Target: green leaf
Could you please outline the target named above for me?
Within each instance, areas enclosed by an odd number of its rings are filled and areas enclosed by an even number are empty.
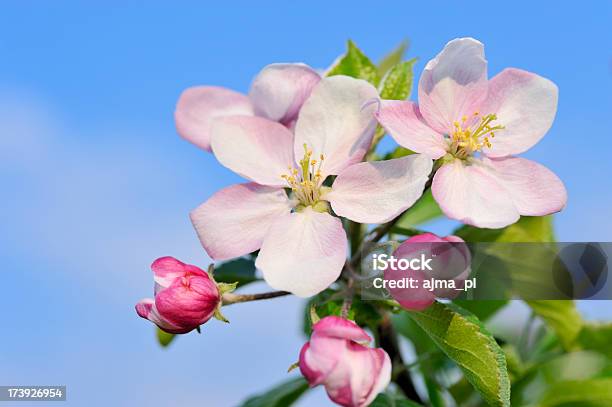
[[[392,100],[406,100],[410,96],[413,84],[413,66],[417,59],[411,59],[411,60],[398,63],[390,70],[384,78],[383,83],[381,87],[380,94],[381,99]]]
[[[454,303],[475,315],[479,320],[484,321],[488,319],[495,314],[510,302],[507,300],[455,300]]]
[[[347,51],[332,68],[328,71],[327,76],[344,75],[365,80],[377,87],[380,81],[380,77],[378,73],[378,69],[366,55],[349,39]]]
[[[574,407],[592,406],[597,407],[612,406],[612,378],[603,378],[598,379],[579,381],[565,381],[557,383],[550,387],[538,405],[544,407],[553,407],[557,406]]]
[[[239,258],[225,262],[216,267],[214,271],[214,277],[217,282],[222,283],[227,283],[229,284],[238,282],[239,287],[258,280],[255,276],[255,263],[253,258]]]
[[[156,335],[158,343],[164,348],[170,345],[170,343],[174,340],[176,335],[169,333],[166,332],[157,327],[156,330]]]
[[[242,403],[239,407],[287,407],[291,405],[308,390],[308,384],[304,378],[300,376],[285,382],[270,389],[264,393],[251,397]]]
[[[603,355],[589,351],[580,351],[561,354],[550,353],[545,357],[525,364],[525,370],[520,378],[512,383],[512,405],[533,405],[543,398],[549,389],[561,382],[585,381],[603,378],[610,378],[611,361]]]
[[[415,204],[407,211],[402,216],[396,224],[397,227],[404,228],[410,228],[442,216],[442,212],[432,196],[431,189],[427,189]]]
[[[482,326],[476,317],[461,309],[457,306],[437,302],[423,311],[409,313],[410,317],[422,328],[449,358],[457,364],[468,380],[488,403],[495,406],[510,406],[510,381],[508,375],[504,353],[495,340]]]
[[[304,309],[303,320],[303,331],[306,336],[310,336],[312,324],[312,315],[313,309],[319,319],[320,319],[330,315],[340,315],[343,300],[340,294],[330,289],[328,289],[310,298],[306,304]]]
[[[414,151],[407,149],[403,147],[398,147],[384,156],[384,160],[399,158],[410,155],[415,154],[416,154]]]
[[[399,394],[381,393],[373,400],[369,407],[422,407],[422,405],[410,400]]]
[[[383,77],[391,68],[395,66],[402,61],[405,53],[408,48],[409,42],[406,40],[404,40],[393,50],[384,56],[382,60],[378,63],[378,72],[380,77]]]
[[[583,321],[573,301],[561,300],[546,300],[542,301],[526,301],[537,316],[543,319],[548,326],[555,331],[561,343],[566,350],[571,350],[576,348],[575,341],[583,326]]]
[[[612,323],[597,323],[585,322],[582,327],[577,339],[578,344],[582,349],[591,350],[601,353],[612,360]]]

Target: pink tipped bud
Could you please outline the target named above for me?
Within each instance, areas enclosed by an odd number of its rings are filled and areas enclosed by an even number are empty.
[[[311,386],[323,385],[330,399],[341,406],[352,407],[361,407],[369,405],[379,392],[383,391],[390,382],[391,374],[391,362],[387,353],[382,348],[372,348],[365,346],[371,339],[367,333],[352,321],[335,316],[328,316],[313,325],[313,331],[310,341],[303,346],[300,353],[299,364],[300,370]]]
[[[470,272],[471,255],[467,246],[463,240],[456,236],[449,236],[441,238],[430,232],[410,237],[393,252],[393,258],[398,261],[384,271],[384,277],[387,282],[395,282],[395,285],[388,284],[390,293],[399,303],[403,308],[420,311],[428,307],[434,302],[436,297],[451,299],[459,295]],[[414,260],[419,267],[402,268],[402,264],[411,264]],[[406,282],[410,280],[410,285]]]
[[[213,317],[221,303],[221,295],[217,286],[207,273],[196,266],[185,264],[172,257],[163,257],[156,260],[151,267],[154,273],[155,287],[155,298],[141,300],[136,306],[136,311],[141,317],[149,320],[167,332],[177,334],[187,333],[203,324]]]

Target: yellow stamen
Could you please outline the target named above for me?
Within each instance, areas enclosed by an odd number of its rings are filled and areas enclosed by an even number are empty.
[[[467,122],[467,116],[463,116],[460,124],[457,120],[453,122],[453,130],[449,137],[450,147],[450,153],[456,157],[462,159],[467,158],[476,152],[481,151],[484,147],[491,148],[491,139],[495,137],[495,131],[503,130],[505,126],[499,125],[493,125],[497,118],[496,114],[488,114],[484,116],[480,116],[480,114],[477,110],[472,117],[479,117],[479,121],[472,125]]]
[[[324,180],[321,171],[321,167],[324,159],[324,155],[320,153],[319,160],[311,159],[313,151],[308,149],[307,145],[304,143],[304,156],[299,162],[298,168],[289,168],[290,175],[282,174],[281,178],[285,180],[292,191],[295,198],[299,201],[301,206],[313,206],[321,199],[321,188]]]

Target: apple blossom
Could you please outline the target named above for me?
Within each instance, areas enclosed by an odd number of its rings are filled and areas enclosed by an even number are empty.
[[[539,141],[551,126],[556,112],[558,93],[556,85],[549,80],[532,73],[513,68],[506,69],[487,81],[487,62],[484,57],[484,45],[471,38],[451,40],[441,52],[427,64],[419,82],[418,96],[419,104],[407,101],[384,101],[376,117],[394,139],[404,147],[440,160],[441,167],[437,170],[432,183],[433,196],[447,216],[478,227],[499,228],[515,222],[521,215],[540,216],[560,211],[565,205],[567,198],[565,187],[558,177],[545,167],[532,161],[514,156],[527,150]]]
[[[213,123],[211,141],[212,149],[219,162],[252,182],[228,187],[218,192],[191,213],[191,218],[203,246],[213,259],[220,260],[241,256],[260,249],[256,264],[268,284],[274,288],[291,292],[302,297],[311,296],[325,289],[339,277],[347,255],[347,238],[340,219],[330,214],[330,204],[335,214],[362,223],[380,223],[392,219],[414,203],[420,196],[431,171],[432,161],[425,156],[415,155],[387,161],[361,162],[370,145],[376,123],[373,114],[376,106],[364,103],[378,97],[376,89],[365,81],[344,76],[333,76],[320,81],[302,108],[293,133],[282,125],[260,117],[236,116],[219,118]],[[324,183],[329,176],[337,176],[330,188]],[[291,191],[288,197],[285,188]]]
[[[149,320],[166,332],[178,334],[186,333],[197,328],[214,316],[221,304],[221,293],[217,286],[207,273],[195,266],[186,264],[172,257],[163,257],[154,261],[151,267],[154,274],[155,288],[155,299],[142,299],[136,306],[136,310],[139,316]]]
[[[311,386],[323,385],[330,399],[341,406],[352,407],[360,407],[369,405],[379,393],[387,387],[391,378],[391,363],[389,355],[382,348],[371,348],[365,345],[372,340],[365,331],[352,321],[335,316],[327,316],[312,326],[313,332],[309,341],[301,349],[299,360],[299,366],[300,370]]]
[[[446,281],[453,281],[456,289],[461,289],[471,270],[471,256],[468,248],[463,239],[452,235],[444,237],[439,237],[432,233],[423,233],[409,238],[400,244],[393,253],[393,259],[415,259],[424,254],[426,258],[430,260],[430,271],[419,269],[401,269],[397,266],[387,268],[384,272],[385,281],[399,281],[405,278],[412,278],[415,282],[415,287],[389,287],[389,291],[393,298],[399,302],[402,307],[412,310],[423,310],[432,304],[436,297],[450,299],[456,297],[461,291],[446,287],[439,287],[432,290],[424,287],[424,282],[433,278]]]
[[[248,96],[225,88],[213,86],[197,86],[186,89],[181,95],[177,103],[175,114],[175,119],[177,131],[181,137],[210,152],[210,131],[214,118],[237,115],[253,115],[265,118],[292,127],[303,103],[310,94],[311,90],[320,80],[319,74],[308,66],[300,63],[278,63],[266,66],[256,77],[251,86]]]

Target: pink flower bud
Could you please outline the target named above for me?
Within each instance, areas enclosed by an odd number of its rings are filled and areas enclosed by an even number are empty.
[[[163,257],[154,261],[151,267],[154,274],[155,288],[155,299],[142,299],[135,307],[138,315],[154,323],[163,330],[170,333],[179,334],[190,332],[209,320],[215,313],[221,301],[221,297],[218,287],[208,274],[196,266],[185,264],[172,257]]]
[[[303,346],[300,353],[299,364],[300,370],[311,386],[323,384],[330,399],[341,406],[354,407],[368,406],[378,394],[388,386],[391,376],[391,362],[387,353],[382,348],[371,348],[364,345],[372,340],[365,331],[352,321],[335,316],[328,316],[313,325],[313,331],[310,341]]]
[[[406,309],[419,311],[428,307],[434,302],[436,297],[451,299],[459,295],[470,272],[471,255],[467,246],[461,238],[452,235],[443,238],[431,233],[424,233],[410,238],[403,242],[393,253],[394,258],[411,262],[415,260],[417,265],[426,263],[426,267],[402,269],[399,264],[385,270],[384,275],[387,281],[393,280],[397,282],[403,279],[409,279],[413,280],[414,285],[410,286],[389,287],[390,294]],[[435,284],[432,279],[439,281]]]

